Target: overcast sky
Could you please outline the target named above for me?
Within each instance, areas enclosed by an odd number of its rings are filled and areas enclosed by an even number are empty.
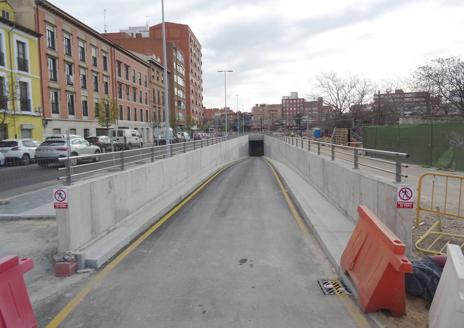
[[[165,0],[166,20],[190,25],[203,47],[204,103],[205,107],[224,107],[223,76],[216,71],[224,68],[234,70],[228,78],[228,105],[236,109],[236,94],[239,94],[240,109],[249,110],[256,103],[280,103],[281,96],[296,90],[303,96],[315,94],[314,84],[315,78],[321,72],[333,71],[341,74],[360,74],[377,82],[405,79],[414,68],[440,56],[463,56],[464,46],[464,0]],[[81,0],[77,1],[53,0],[53,3],[99,31],[103,31],[103,10],[107,8],[107,24],[109,33],[130,26],[144,25],[148,21],[150,25],[161,22],[160,2],[156,0]]]

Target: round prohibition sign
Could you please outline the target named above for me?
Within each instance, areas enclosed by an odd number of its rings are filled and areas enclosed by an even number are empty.
[[[54,197],[57,202],[64,202],[66,199],[66,192],[64,190],[58,189],[60,190],[56,190],[54,194]]]
[[[404,187],[400,189],[398,193],[399,197],[402,201],[407,201],[411,200],[413,196],[413,192],[411,188],[407,187]]]

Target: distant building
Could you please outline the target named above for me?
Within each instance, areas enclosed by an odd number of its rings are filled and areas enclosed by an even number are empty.
[[[253,129],[263,129],[270,130],[274,127],[276,122],[280,120],[282,116],[282,104],[256,104],[251,111],[252,115]]]
[[[298,98],[298,92],[291,92],[290,96],[286,96],[282,97],[282,103],[281,101],[282,109],[282,117],[287,127],[294,127],[301,123],[301,118],[304,113],[304,108],[305,98]]]
[[[149,37],[149,30],[148,26],[139,26],[135,27],[129,27],[129,28],[124,30],[120,30],[120,32],[126,33],[130,35],[132,37],[137,37],[137,35],[140,35],[142,37]]]
[[[397,123],[400,118],[405,118],[413,116],[431,116],[436,105],[439,100],[434,97],[428,92],[405,92],[401,89],[397,89],[394,93],[378,93],[374,95],[374,101],[373,108],[376,124],[388,124]]]
[[[333,113],[332,107],[324,105],[323,97],[318,97],[317,100],[311,101],[304,101],[304,107],[302,121],[302,125],[306,127],[313,127],[319,125],[323,122],[331,118]]]

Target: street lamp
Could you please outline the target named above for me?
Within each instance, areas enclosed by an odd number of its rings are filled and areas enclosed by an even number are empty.
[[[164,66],[163,64],[164,92],[164,102],[165,124],[165,129],[166,151],[166,156],[169,157],[170,155],[170,138],[169,115],[169,105],[168,84],[167,61],[166,32],[165,27],[164,4],[164,0],[161,0],[162,12],[162,28],[163,56]]]
[[[228,135],[228,131],[227,126],[228,125],[227,118],[227,73],[231,73],[234,71],[232,70],[219,70],[218,73],[224,73],[224,80],[225,104],[224,108],[225,116],[225,132],[226,136]]]

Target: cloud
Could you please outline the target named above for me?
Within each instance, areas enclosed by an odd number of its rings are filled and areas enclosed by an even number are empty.
[[[314,78],[320,71],[361,74],[379,81],[408,75],[411,70],[425,61],[438,56],[459,55],[464,51],[464,36],[461,32],[464,28],[464,4],[462,0],[273,0],[179,0],[173,1],[165,0],[167,20],[189,24],[203,46],[204,102],[207,107],[221,107],[224,101],[223,76],[216,71],[225,68],[235,70],[228,78],[229,103],[234,101],[234,95],[239,94],[240,102],[248,109],[258,102],[279,103],[281,96],[291,91],[298,91],[302,94],[314,93],[312,89]],[[55,0],[54,3],[99,31],[103,30],[103,9],[108,9],[107,24],[110,31],[116,31],[132,26],[144,25],[147,17],[150,24],[160,23],[160,2],[149,0],[120,1],[104,0],[93,2],[87,0],[75,1]]]

